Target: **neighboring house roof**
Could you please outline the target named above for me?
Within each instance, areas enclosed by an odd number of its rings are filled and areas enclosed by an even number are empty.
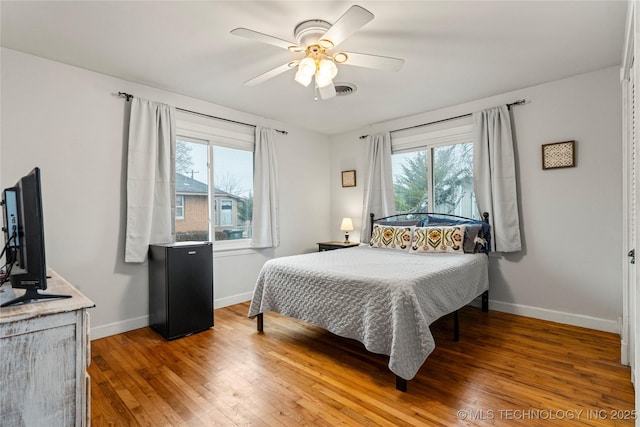
[[[185,195],[206,195],[208,192],[208,185],[180,173],[176,173],[176,194]],[[237,196],[214,187],[214,194],[217,196],[223,196],[242,201],[243,197]]]
[[[176,194],[208,194],[208,185],[179,173],[176,173]]]

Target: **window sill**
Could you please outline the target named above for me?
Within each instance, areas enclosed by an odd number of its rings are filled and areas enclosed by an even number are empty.
[[[239,240],[223,241],[214,241],[213,246],[214,257],[232,256],[252,254],[256,253],[255,249],[251,247],[251,239],[237,239]]]

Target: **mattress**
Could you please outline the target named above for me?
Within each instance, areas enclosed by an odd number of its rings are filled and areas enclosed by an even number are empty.
[[[371,352],[389,356],[389,369],[400,377],[410,381],[436,346],[429,325],[439,318],[464,306],[488,289],[488,258],[485,254],[411,253],[404,251],[361,246],[352,248],[277,258],[267,261],[259,274],[248,314],[249,318],[271,311],[311,323],[342,337],[359,340]]]

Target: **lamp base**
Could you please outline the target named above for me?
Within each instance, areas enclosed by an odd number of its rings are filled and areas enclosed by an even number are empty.
[[[348,232],[346,235],[345,233],[345,239],[344,243],[347,244],[349,244],[350,243],[349,238]]]

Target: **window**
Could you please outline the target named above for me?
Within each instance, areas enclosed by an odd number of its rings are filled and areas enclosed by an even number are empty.
[[[471,141],[471,129],[469,125],[457,123],[457,126],[433,129],[419,133],[414,131],[392,137],[392,165],[396,211],[400,213],[407,212],[437,212],[475,218],[479,218],[473,187],[473,145]]]
[[[205,141],[186,140],[177,137],[176,146],[176,217],[175,225],[177,241],[205,241],[210,240],[208,211],[209,199],[209,175],[207,166],[208,160],[208,146]]]
[[[177,120],[176,167],[176,241],[197,240],[215,240],[214,249],[250,247],[253,191],[253,128],[249,127],[223,123],[219,125],[218,121],[197,117],[198,121]]]
[[[175,214],[176,219],[184,219],[184,196],[180,195],[176,195],[176,199]]]
[[[234,225],[233,216],[234,218],[233,211],[233,201],[226,199],[220,201],[221,210],[220,215],[220,224],[218,225],[225,226],[230,226]]]
[[[479,218],[473,187],[473,146],[471,142],[437,147],[432,148],[433,158],[433,191],[434,197],[433,211],[475,218]]]

